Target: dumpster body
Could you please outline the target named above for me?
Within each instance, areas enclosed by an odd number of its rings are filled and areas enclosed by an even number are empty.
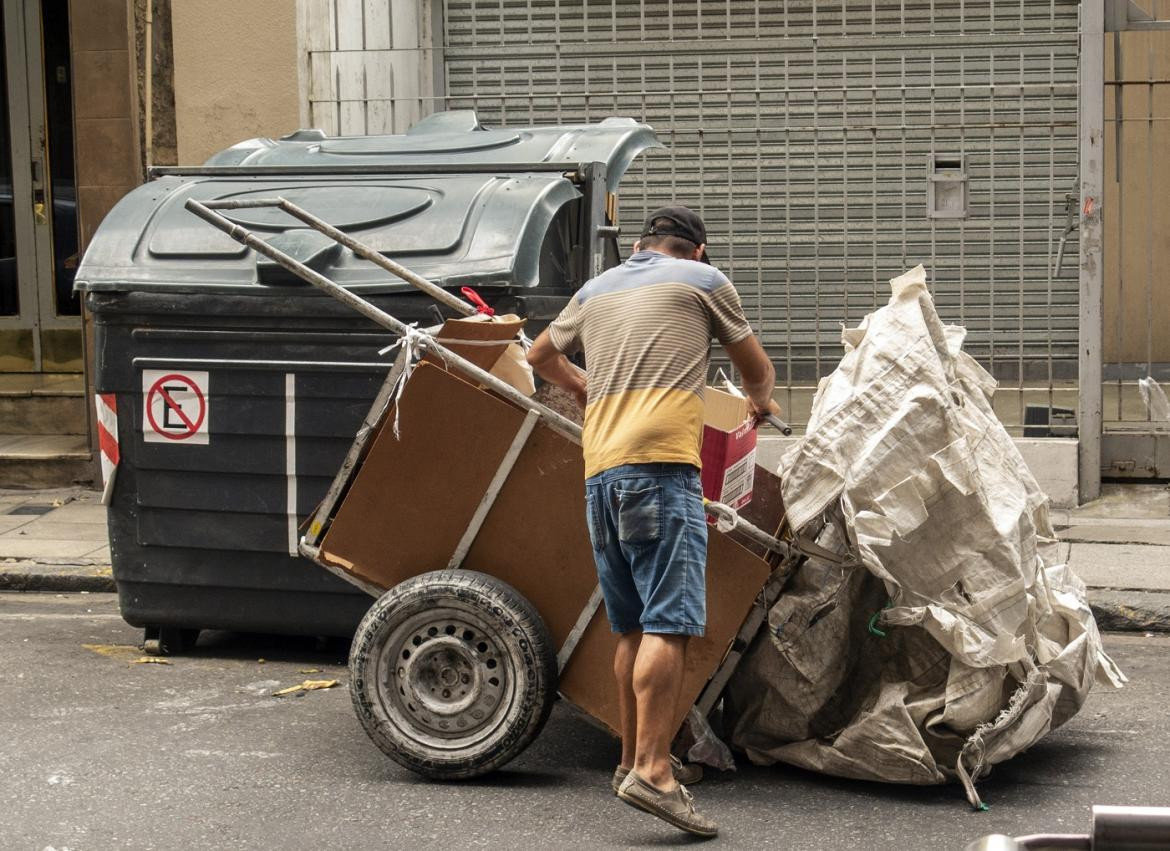
[[[450,289],[473,285],[495,307],[546,323],[592,271],[617,258],[603,236],[607,196],[634,155],[658,144],[649,128],[624,118],[580,127],[479,130],[473,113],[432,115],[406,136],[330,139],[306,130],[278,142],[256,139],[216,156],[204,167],[156,170],[156,178],[122,199],[96,232],[76,276],[94,325],[94,391],[117,411],[114,433],[119,461],[108,495],[112,565],[123,615],[129,623],[169,637],[172,650],[201,627],[345,636],[369,607],[369,598],[297,555],[298,527],[322,498],[388,370],[389,358],[378,353],[396,338],[309,287],[289,272],[203,224],[182,207],[185,201],[282,195]],[[276,210],[240,209],[232,219],[398,317],[429,326],[438,316],[433,300]]]

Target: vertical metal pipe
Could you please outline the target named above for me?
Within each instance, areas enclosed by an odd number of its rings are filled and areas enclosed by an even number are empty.
[[[605,163],[597,162],[587,165],[585,182],[588,188],[588,208],[585,225],[588,231],[584,234],[583,244],[588,247],[588,266],[584,280],[601,274],[604,267],[604,248],[602,239],[599,235],[599,231],[605,224],[607,169]]]
[[[149,169],[153,164],[153,68],[154,62],[153,39],[153,0],[146,0],[145,7],[143,40],[144,40],[143,72],[144,88],[143,105],[144,127],[145,168]]]
[[[783,59],[784,79],[783,90],[784,176],[783,192],[784,226],[783,238],[784,250],[784,261],[783,272],[785,303],[785,354],[787,375],[785,408],[791,420],[793,400],[793,390],[796,378],[794,374],[793,359],[793,340],[797,326],[794,320],[792,301],[793,278],[792,269],[792,241],[793,237],[791,207],[791,118],[789,61],[786,55]],[[785,28],[787,32],[787,9],[785,8]]]
[[[1085,0],[1081,7],[1080,53],[1078,67],[1079,158],[1081,221],[1079,240],[1078,459],[1079,496],[1081,503],[1097,498],[1100,492],[1102,424],[1103,252],[1101,203],[1103,187],[1104,33],[1104,0]]]
[[[821,80],[816,36],[818,27],[817,4],[812,3],[812,18],[814,39],[811,47],[812,107],[811,139],[812,143],[812,186],[811,205],[813,216],[811,237],[813,254],[812,265],[813,284],[815,373],[813,377],[815,383],[823,376],[821,344],[822,322],[821,307],[822,303],[820,235],[820,207],[822,199],[820,189],[821,154],[820,149],[820,108],[819,91]]]
[[[755,181],[757,189],[755,196],[755,217],[756,299],[755,328],[762,342],[770,338],[770,329],[765,326],[765,303],[763,279],[763,246],[764,236],[762,200],[764,192],[762,164],[763,152],[761,119],[762,109],[761,102],[760,57],[758,53],[754,55],[755,93],[754,107],[755,119]],[[757,0],[755,7],[756,32],[759,33],[759,4]],[[791,418],[791,410],[785,409],[785,415]],[[791,380],[786,376],[785,381]]]
[[[1026,198],[1025,192],[1027,167],[1026,160],[1024,128],[1026,124],[1025,106],[1026,58],[1022,48],[1019,55],[1018,121],[1021,127],[1018,137],[1018,170],[1017,203],[1018,210],[1017,251],[1018,262],[1017,281],[1018,292],[1017,319],[1018,336],[1017,347],[1017,365],[1018,395],[1017,423],[1023,424],[1025,417],[1025,397],[1026,391],[1025,368],[1025,318],[1027,310],[1027,293],[1025,264],[1027,247],[1025,214]],[[1021,35],[1023,33],[1023,5],[1020,10]],[[1048,336],[1052,334],[1050,318]]]
[[[960,324],[967,325],[966,261],[965,250],[967,242],[967,222],[965,218],[958,220],[958,312]],[[958,96],[960,118],[959,123],[960,128],[966,128],[967,79],[965,57],[961,55],[959,59],[959,76],[960,88]],[[970,168],[966,144],[966,134],[961,131],[959,152],[963,161]],[[965,10],[960,6],[960,29],[962,34],[965,18]],[[970,179],[967,187],[970,189]],[[970,195],[967,200],[970,204]]]
[[[870,174],[871,180],[871,227],[872,233],[871,256],[872,302],[869,309],[876,310],[879,306],[878,280],[880,276],[878,257],[879,252],[878,179],[879,164],[877,86],[878,77],[876,56],[871,56],[870,65],[871,125],[873,129],[870,134],[871,148]],[[873,34],[876,30],[876,0],[871,7]]]
[[[842,288],[842,319],[847,325],[851,320],[849,309],[849,294],[852,284],[849,265],[850,255],[850,242],[849,205],[851,197],[849,177],[849,143],[848,88],[848,59],[846,54],[841,55],[841,133],[840,137],[841,145],[842,190],[841,194],[842,214],[842,264],[841,268]],[[842,3],[842,35],[845,36],[845,7]]]
[[[1055,122],[1055,101],[1056,97],[1055,86],[1055,51],[1051,49],[1049,54],[1048,129],[1048,184],[1050,195],[1049,207],[1060,194],[1056,192],[1055,163],[1055,145],[1056,141]],[[1049,326],[1046,342],[1046,403],[1050,413],[1054,403],[1053,326],[1053,266],[1046,262],[1044,277],[1046,287],[1045,292],[1045,314],[1048,318]],[[1049,226],[1046,259],[1054,256],[1053,229]]]
[[[1121,356],[1125,311],[1121,308],[1127,302],[1125,265],[1123,261],[1127,253],[1126,238],[1128,234],[1122,188],[1125,184],[1126,175],[1124,170],[1125,160],[1124,128],[1125,124],[1125,86],[1121,84],[1125,77],[1122,36],[1120,31],[1114,31],[1112,35],[1113,51],[1114,113],[1114,152],[1115,166],[1114,181],[1118,187],[1117,208],[1113,213],[1117,222],[1117,243],[1116,258],[1110,258],[1117,270],[1116,313],[1113,328],[1114,345],[1119,361],[1125,361]],[[1116,409],[1114,420],[1123,420],[1124,372],[1119,368],[1116,377]],[[1102,344],[1102,361],[1104,356]]]
[[[735,248],[737,231],[735,224],[734,176],[735,172],[733,153],[734,130],[733,126],[734,104],[732,92],[732,81],[731,60],[727,57],[725,67],[725,74],[728,103],[726,114],[727,128],[724,142],[727,172],[725,201],[727,208],[726,246],[727,250],[727,273],[733,281],[738,280],[738,270],[735,263]],[[728,374],[732,376],[732,380],[738,383],[738,377],[735,373],[734,365],[728,364]]]
[[[1154,42],[1155,36],[1147,36],[1147,76],[1146,169],[1146,232],[1145,249],[1147,270],[1145,291],[1146,300],[1146,376],[1153,377],[1154,293],[1155,284],[1153,262],[1155,241],[1154,236],[1155,211],[1154,200],[1154,171],[1153,162],[1155,154],[1154,123],[1155,100],[1154,95],[1154,72],[1156,61]],[[1148,423],[1152,418],[1152,412],[1147,405],[1145,418]]]
[[[989,205],[988,222],[988,327],[986,337],[988,349],[988,368],[996,379],[1001,378],[997,373],[995,362],[997,334],[996,297],[996,259],[997,255],[996,244],[996,198],[997,194],[996,177],[996,160],[997,156],[996,137],[996,78],[995,53],[989,55],[989,118],[988,143],[989,147],[988,166]]]

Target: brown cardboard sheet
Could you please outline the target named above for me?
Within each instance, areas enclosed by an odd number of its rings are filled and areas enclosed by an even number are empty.
[[[467,340],[477,343],[501,340],[500,346],[464,345],[453,342],[443,343],[446,347],[485,370],[491,371],[496,362],[506,349],[508,344],[516,338],[518,332],[525,324],[523,320],[513,315],[497,316],[492,321],[464,319],[447,319],[436,336],[440,340]],[[423,359],[436,363],[441,363],[438,359],[428,355]]]
[[[704,637],[688,642],[685,671],[676,725],[680,725],[704,686],[718,667],[771,571],[767,564],[712,527],[709,534],[707,576],[707,629]],[[562,676],[560,690],[565,697],[616,733],[619,726],[616,690],[612,666],[616,641],[602,607],[591,622]]]
[[[422,572],[445,568],[524,416],[521,410],[430,364],[420,363],[405,386],[399,407],[400,440],[392,432],[393,411],[389,412],[320,546],[322,560],[342,567],[379,588],[387,589]]]
[[[745,398],[733,395],[718,388],[709,386],[704,389],[704,424],[725,431],[733,431],[739,428],[748,418],[748,402]]]
[[[785,513],[782,491],[782,483],[779,477],[763,466],[756,465],[752,502],[737,511],[742,518],[771,534],[780,536]],[[765,552],[764,548],[754,545],[747,548],[761,555]]]
[[[549,429],[539,426],[533,431],[464,561],[464,567],[497,576],[519,588],[542,615],[558,649],[564,642],[598,581],[585,519],[583,460],[580,447]]]
[[[385,590],[419,573],[445,567],[523,419],[524,413],[513,405],[425,362],[410,376],[400,404],[400,440],[395,440],[388,416],[321,544],[322,558]],[[583,463],[579,446],[543,426],[536,426],[462,565],[507,581],[538,608],[558,649],[582,612],[597,582],[584,511]],[[689,644],[682,703],[688,709],[720,662],[769,573],[767,564],[712,528],[708,547],[708,635]],[[560,688],[567,699],[613,730],[618,726],[612,664],[615,641],[602,608],[596,613],[564,672]]]

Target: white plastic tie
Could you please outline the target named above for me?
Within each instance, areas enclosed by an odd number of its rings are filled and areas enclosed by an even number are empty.
[[[394,408],[393,432],[396,439],[400,439],[399,420],[400,402],[406,383],[413,371],[418,359],[428,343],[433,342],[434,338],[417,328],[417,323],[412,323],[401,337],[394,343],[380,350],[378,355],[385,355],[397,348],[402,347],[401,356],[405,358],[405,363],[402,374],[398,378],[392,397]]]

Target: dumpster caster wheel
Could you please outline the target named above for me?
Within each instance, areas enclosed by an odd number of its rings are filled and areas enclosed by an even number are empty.
[[[147,627],[144,631],[143,649],[148,655],[162,656],[181,655],[194,647],[200,633],[200,629],[192,629],[169,627]]]
[[[359,626],[350,652],[351,695],[357,716],[374,744],[399,764],[429,778],[447,780],[480,776],[504,765],[526,748],[544,726],[556,694],[557,674],[556,657],[547,628],[533,606],[512,587],[490,575],[464,570],[445,570],[424,574],[399,584],[376,601]]]

